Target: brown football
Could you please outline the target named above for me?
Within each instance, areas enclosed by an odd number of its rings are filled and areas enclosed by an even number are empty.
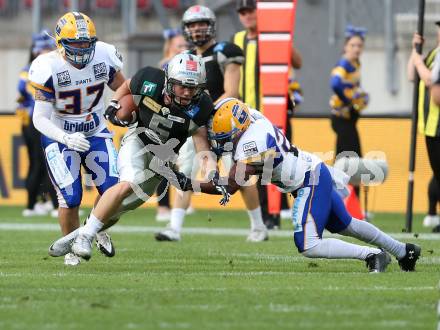
[[[133,96],[130,94],[126,95],[125,95],[119,100],[119,104],[121,105],[120,109],[116,112],[116,115],[119,120],[124,121],[132,122],[136,117],[139,110],[135,103],[134,104]]]

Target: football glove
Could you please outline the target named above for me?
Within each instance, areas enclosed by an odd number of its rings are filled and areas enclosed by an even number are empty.
[[[225,185],[220,184],[219,179],[220,179],[218,171],[216,171],[211,181],[217,191],[222,194],[222,197],[219,202],[220,205],[225,206],[229,203],[231,195],[227,190],[227,186]]]
[[[64,144],[70,149],[80,152],[85,152],[89,150],[90,148],[90,143],[82,133],[78,132],[71,134],[65,134],[63,137]]]
[[[127,127],[130,123],[127,121],[123,121],[119,119],[116,115],[117,111],[121,108],[121,106],[118,101],[119,100],[111,100],[104,114],[105,119],[109,121],[114,125],[122,127]]]

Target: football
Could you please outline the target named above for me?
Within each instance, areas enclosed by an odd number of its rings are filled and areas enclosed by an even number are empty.
[[[129,95],[125,95],[119,100],[120,108],[116,113],[116,117],[120,120],[122,121],[133,122],[137,117],[138,108],[134,102],[133,97],[131,94],[127,94]]]

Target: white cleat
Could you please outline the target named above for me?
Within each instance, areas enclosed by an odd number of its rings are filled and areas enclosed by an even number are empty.
[[[25,217],[43,216],[47,215],[47,211],[42,208],[38,207],[37,208],[37,204],[34,208],[35,209],[24,209],[22,212],[22,216]]]
[[[96,245],[99,251],[103,254],[108,257],[113,257],[115,254],[115,250],[110,235],[109,235],[104,231],[97,233],[95,237],[96,239]]]
[[[75,238],[77,237],[79,229],[77,229],[72,232],[62,237],[54,242],[49,248],[48,252],[50,256],[55,257],[63,256],[71,252],[71,246]]]
[[[166,230],[159,232],[155,234],[155,239],[158,241],[180,241],[181,239],[180,233],[177,232],[172,229],[166,229]]]
[[[267,227],[258,227],[253,229],[252,229],[247,238],[246,241],[251,242],[259,242],[266,241],[269,239]]]
[[[90,237],[84,234],[79,234],[75,239],[73,242],[72,247],[72,252],[77,256],[82,258],[88,261],[91,257],[92,251],[92,245],[93,237]]]
[[[426,227],[434,227],[440,224],[440,217],[437,215],[426,215],[423,220],[423,226]]]
[[[80,258],[72,253],[69,253],[65,255],[64,260],[64,264],[70,266],[76,266],[80,264],[81,260]]]

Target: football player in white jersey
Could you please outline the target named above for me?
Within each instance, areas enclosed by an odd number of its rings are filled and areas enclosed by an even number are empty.
[[[290,144],[282,132],[260,113],[255,110],[249,110],[247,106],[237,99],[230,98],[220,101],[216,106],[216,111],[207,129],[212,146],[220,153],[232,153],[234,164],[227,178],[222,178],[219,182],[225,184],[229,193],[233,194],[242,186],[247,184],[250,175],[260,175],[265,184],[272,183],[284,192],[290,192],[296,198],[292,210],[292,218],[294,229],[294,240],[299,252],[310,258],[327,258],[332,259],[347,258],[365,260],[370,272],[383,272],[391,261],[388,252],[396,257],[402,270],[413,271],[422,249],[417,245],[399,242],[381,231],[370,223],[353,218],[348,214],[337,188],[342,188],[336,184],[338,176],[336,170],[326,165],[316,156],[301,150]],[[183,173],[176,173],[182,190],[193,190],[196,185],[205,193],[218,194],[218,190],[210,183],[201,183],[185,177]],[[347,236],[351,236],[380,248],[358,245],[332,238],[322,238],[324,229]]]
[[[78,212],[82,197],[81,169],[82,165],[89,179],[93,181],[100,195],[106,190],[118,182],[118,176],[116,164],[117,154],[112,141],[112,134],[107,130],[104,112],[103,92],[106,84],[114,91],[126,80],[122,73],[122,59],[114,46],[97,40],[95,26],[90,17],[78,12],[69,12],[58,20],[55,30],[56,50],[40,56],[33,61],[29,73],[29,78],[35,90],[35,108],[33,116],[33,124],[43,134],[42,141],[50,177],[56,189],[59,201],[59,220],[62,232],[65,236],[80,226]],[[114,255],[114,249],[109,236],[103,232],[97,235],[97,245],[102,253],[110,257]],[[65,256],[65,264],[77,265],[80,259],[70,253]]]

